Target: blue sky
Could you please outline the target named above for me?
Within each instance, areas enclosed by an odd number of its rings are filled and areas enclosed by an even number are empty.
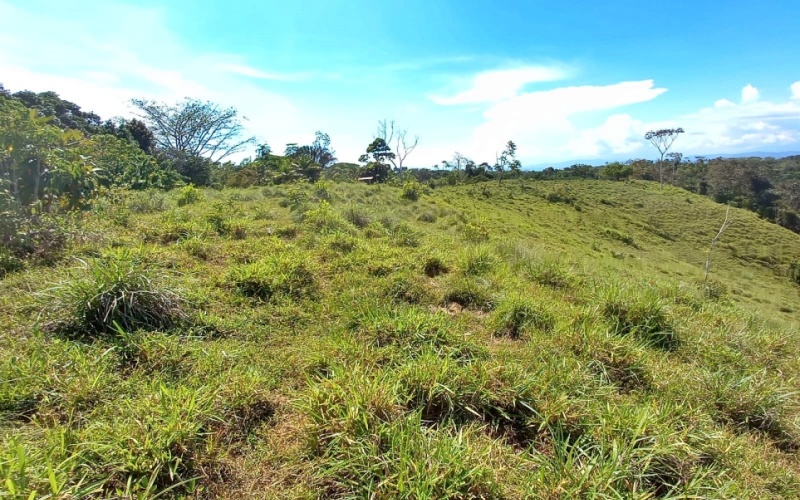
[[[237,107],[246,118],[248,131],[280,151],[287,142],[310,142],[316,129],[329,133],[340,160],[354,161],[372,139],[378,119],[393,119],[421,142],[406,164],[428,167],[460,152],[479,161],[491,161],[509,138],[516,142],[525,165],[575,160],[653,157],[653,151],[641,137],[651,128],[682,126],[686,131],[674,147],[688,155],[758,151],[800,151],[800,1],[675,0],[666,3],[623,1],[443,1],[369,2],[358,0],[267,1],[73,2],[0,0],[0,81],[9,89],[53,90],[104,117],[132,115],[129,98],[144,97],[170,102],[189,95]]]

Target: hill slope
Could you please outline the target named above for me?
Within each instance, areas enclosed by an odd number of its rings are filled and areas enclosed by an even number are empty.
[[[707,248],[724,217],[724,207],[676,189],[649,184],[589,181],[506,183],[441,188],[410,202],[394,187],[344,184],[266,188],[262,190],[115,194],[75,222],[68,254],[50,267],[37,266],[5,276],[0,288],[0,485],[13,495],[151,495],[253,497],[501,498],[603,496],[640,498],[694,496],[729,498],[800,496],[800,425],[796,394],[800,357],[797,346],[798,286],[786,276],[790,265],[800,260],[800,237],[737,209],[713,256],[712,282],[702,283]]]

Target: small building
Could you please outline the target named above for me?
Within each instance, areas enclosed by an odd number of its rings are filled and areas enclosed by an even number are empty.
[[[373,184],[375,178],[373,177],[375,176],[370,176],[368,177],[362,177],[358,178],[359,183],[360,182],[363,182],[369,184]]]

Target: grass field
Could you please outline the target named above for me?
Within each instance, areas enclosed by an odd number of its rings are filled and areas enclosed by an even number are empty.
[[[507,182],[438,188],[410,202],[394,187],[328,183],[243,190],[114,193],[73,222],[72,240],[57,262],[10,273],[0,281],[0,490],[10,498],[49,497],[406,498],[800,498],[800,408],[798,404],[800,286],[788,277],[791,264],[800,261],[800,236],[736,208],[712,256],[711,281],[703,281],[708,246],[725,218],[725,207],[678,189],[642,182]]]

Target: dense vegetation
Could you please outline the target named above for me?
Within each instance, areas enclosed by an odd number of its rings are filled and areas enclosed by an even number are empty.
[[[708,247],[725,217],[725,206],[680,187],[679,176],[666,175],[666,185],[640,180],[647,162],[531,174],[521,173],[512,142],[497,165],[477,165],[461,156],[447,170],[403,171],[389,167],[392,141],[373,139],[361,164],[338,164],[326,133],[307,146],[289,145],[282,156],[262,145],[256,158],[236,165],[162,146],[156,130],[145,148],[132,133],[65,126],[52,95],[39,98],[45,105],[0,96],[0,144],[2,151],[0,278],[0,492],[11,498],[65,497],[392,498],[783,498],[800,496],[799,320],[800,236],[737,207],[712,256],[711,279],[703,280]],[[366,176],[381,184],[349,182]],[[103,127],[98,117],[85,126]]]

